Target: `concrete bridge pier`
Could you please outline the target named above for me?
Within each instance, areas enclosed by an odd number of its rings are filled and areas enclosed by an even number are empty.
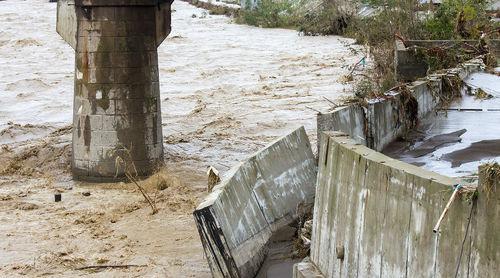
[[[163,161],[163,141],[161,119],[157,48],[170,32],[171,0],[58,0],[57,31],[75,50],[75,74],[72,153],[72,170],[75,179],[94,181],[111,181],[123,179],[126,170],[144,176],[151,174]]]

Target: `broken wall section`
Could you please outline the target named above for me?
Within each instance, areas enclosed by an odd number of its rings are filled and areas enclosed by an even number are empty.
[[[399,81],[412,81],[426,76],[429,70],[429,66],[423,57],[417,53],[416,49],[431,49],[437,47],[450,50],[451,49],[470,49],[474,47],[478,47],[479,40],[407,40],[404,44],[401,40],[396,40],[395,45],[394,66],[396,79]],[[491,52],[491,54],[499,59],[500,57],[500,40],[496,39],[487,40],[487,45]]]
[[[458,267],[458,277],[494,277],[499,270],[498,260],[499,256],[498,245],[500,235],[494,232],[499,203],[497,184],[489,191],[495,194],[488,197],[484,194],[480,193],[476,204],[465,198],[457,199],[452,205],[437,235],[432,230],[451,194],[453,187],[458,181],[388,157],[357,143],[342,133],[326,133],[321,140],[311,253],[311,262],[296,265],[294,277],[412,277],[416,275],[423,277],[454,277]]]
[[[323,131],[340,131],[346,133],[357,142],[380,152],[391,142],[410,131],[417,125],[419,120],[424,118],[454,97],[454,88],[449,87],[457,84],[449,84],[455,82],[460,82],[473,73],[481,70],[485,66],[481,60],[475,59],[442,73],[431,74],[425,79],[415,81],[404,86],[397,91],[388,91],[380,98],[368,100],[366,104],[355,104],[338,108],[330,113],[320,113],[317,117],[318,134],[320,138]]]
[[[232,169],[224,179],[194,212],[195,219],[210,268],[214,277],[254,277],[266,256],[267,252],[267,245],[272,233],[295,220],[298,215],[298,209],[302,206],[312,205],[314,200],[317,166],[305,129],[301,127],[252,156],[236,167]]]

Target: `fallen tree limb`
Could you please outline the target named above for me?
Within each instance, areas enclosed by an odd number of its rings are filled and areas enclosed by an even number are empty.
[[[131,182],[135,184],[143,196],[152,208],[152,214],[156,214],[158,211],[157,207],[156,206],[155,201],[151,199],[151,198],[139,184],[135,178],[128,172],[125,172],[126,176]]]

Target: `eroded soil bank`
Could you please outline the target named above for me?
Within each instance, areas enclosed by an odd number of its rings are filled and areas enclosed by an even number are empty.
[[[168,168],[143,184],[157,201],[159,211],[155,216],[134,185],[122,183],[102,185],[73,182],[69,172],[72,110],[74,51],[55,33],[56,5],[45,0],[22,1],[8,0],[0,2],[0,208],[0,276],[5,277],[48,275],[65,276],[89,275],[98,277],[123,276],[152,277],[211,277],[191,214],[197,202],[206,194],[206,170],[211,164],[224,173],[238,161],[280,136],[300,125],[304,125],[315,147],[315,110],[326,111],[331,105],[323,97],[334,101],[346,94],[351,85],[339,81],[360,58],[352,41],[337,37],[300,37],[292,30],[264,29],[232,24],[227,17],[210,15],[181,1],[174,1],[173,32],[159,49],[164,142]],[[136,265],[125,269],[103,269],[77,270],[90,265],[125,265]],[[62,192],[62,202],[54,203],[54,195]]]

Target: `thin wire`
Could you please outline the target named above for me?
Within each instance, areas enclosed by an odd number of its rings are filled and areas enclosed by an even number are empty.
[[[472,202],[472,204],[471,208],[468,222],[465,235],[462,244],[461,249],[456,268],[455,276],[453,277],[457,278],[458,276],[459,271],[461,263],[464,247],[468,234],[470,223],[471,223],[472,215],[473,210],[476,203],[476,202],[475,198]]]

